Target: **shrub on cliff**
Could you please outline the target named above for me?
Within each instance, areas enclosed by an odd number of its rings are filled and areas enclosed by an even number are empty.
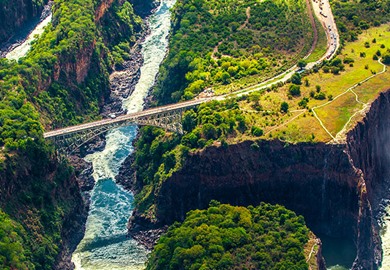
[[[182,224],[176,223],[170,227],[167,233],[160,238],[149,259],[147,266],[148,270],[161,269],[308,269],[303,250],[304,246],[308,240],[308,231],[302,216],[298,216],[293,212],[279,205],[273,205],[262,203],[257,207],[248,206],[248,208],[232,206],[212,201],[209,208],[205,210],[191,210]]]
[[[25,242],[23,238],[26,233],[22,226],[16,222],[12,220],[9,216],[0,210],[0,265],[1,269],[33,269],[33,267],[30,263],[26,261],[26,252],[23,246]]]

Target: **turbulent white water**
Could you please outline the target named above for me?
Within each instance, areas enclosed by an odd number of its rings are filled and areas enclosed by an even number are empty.
[[[31,47],[31,43],[39,36],[44,32],[44,28],[50,23],[52,18],[52,14],[50,14],[50,15],[37,25],[37,27],[32,31],[24,42],[14,48],[9,52],[6,54],[6,58],[12,60],[17,60],[22,57],[25,56],[30,49]]]
[[[146,260],[147,252],[132,239],[126,237],[126,224],[133,208],[133,195],[114,183],[113,179],[117,174],[121,164],[129,154],[133,151],[132,142],[137,132],[136,127],[126,127],[111,131],[108,135],[105,149],[101,152],[97,152],[85,158],[93,163],[96,185],[92,192],[90,212],[87,220],[85,235],[73,255],[72,260],[75,264],[77,269],[108,269],[112,270],[121,269],[142,269]],[[170,26],[170,11],[176,0],[162,0],[159,8],[149,19],[151,33],[142,44],[142,52],[144,59],[144,63],[141,69],[141,76],[133,94],[123,102],[123,107],[127,109],[129,113],[139,111],[143,109],[144,100],[153,84],[160,65],[166,53],[168,44],[168,37]]]
[[[381,235],[383,254],[383,258],[382,265],[381,269],[386,270],[390,269],[390,206],[386,206],[386,213],[383,218],[382,216],[383,221],[383,225],[381,229]]]

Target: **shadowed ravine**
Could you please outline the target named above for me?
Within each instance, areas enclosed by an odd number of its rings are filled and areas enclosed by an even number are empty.
[[[142,269],[146,260],[146,250],[130,238],[126,238],[127,229],[126,224],[133,207],[133,195],[114,183],[114,179],[122,162],[133,150],[132,143],[137,133],[136,127],[127,127],[114,130],[107,135],[105,149],[101,152],[97,152],[85,158],[93,163],[96,185],[92,192],[90,211],[86,226],[85,236],[72,256],[77,269]],[[123,107],[129,112],[136,112],[143,109],[144,100],[153,84],[160,65],[166,52],[168,43],[167,39],[170,27],[170,14],[169,10],[174,4],[175,0],[164,0],[154,14],[148,19],[151,32],[142,45],[142,51],[144,63],[141,69],[141,76],[131,96],[123,102]]]

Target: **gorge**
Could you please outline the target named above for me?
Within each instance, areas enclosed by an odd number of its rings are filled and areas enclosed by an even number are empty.
[[[280,204],[304,217],[308,228],[321,238],[337,238],[332,246],[341,246],[341,239],[346,241],[354,258],[330,263],[327,267],[341,266],[354,269],[378,269],[383,259],[382,270],[389,266],[389,238],[380,237],[379,221],[384,214],[389,197],[390,131],[390,90],[383,91],[370,106],[365,115],[348,133],[343,143],[307,142],[292,143],[281,139],[249,139],[230,144],[218,139],[206,146],[187,152],[179,169],[159,182],[151,189],[134,168],[134,142],[139,136],[138,127],[132,126],[116,129],[106,134],[105,141],[79,150],[86,162],[77,157],[70,157],[71,163],[61,158],[50,144],[42,141],[41,131],[16,132],[9,135],[9,126],[19,124],[22,117],[32,115],[36,124],[39,120],[46,130],[124,113],[142,110],[146,99],[152,107],[156,101],[148,95],[154,83],[168,49],[171,20],[170,12],[176,0],[162,0],[149,18],[154,1],[98,1],[88,1],[88,25],[81,36],[64,30],[59,14],[53,13],[53,24],[43,37],[49,39],[48,32],[60,29],[56,34],[58,41],[52,54],[39,39],[25,59],[11,63],[2,61],[0,77],[1,97],[10,102],[1,109],[1,129],[0,146],[5,152],[0,152],[0,215],[4,211],[15,222],[23,225],[26,230],[23,242],[26,264],[19,269],[129,269],[142,269],[150,252],[132,237],[141,231],[152,243],[158,235],[148,235],[148,231],[162,228],[185,219],[187,212],[194,209],[206,209],[212,200],[239,206],[258,205],[262,202]],[[152,194],[147,202],[151,215],[137,205],[145,191]],[[5,71],[15,67],[22,71],[16,81]],[[38,17],[42,6],[33,6],[33,15],[21,15],[21,18]],[[18,22],[14,26],[0,27],[0,35],[8,27],[14,32],[23,22]],[[317,260],[319,269],[324,269],[320,251]],[[71,40],[69,47],[62,46],[61,39]],[[19,100],[10,96],[11,89],[20,95]],[[23,116],[8,115],[10,110],[17,112]],[[59,3],[54,10],[64,12]],[[170,154],[168,150],[166,155],[156,158],[162,160]],[[174,135],[162,132],[166,138]],[[115,184],[116,177],[123,186]],[[26,1],[17,1],[22,7]]]

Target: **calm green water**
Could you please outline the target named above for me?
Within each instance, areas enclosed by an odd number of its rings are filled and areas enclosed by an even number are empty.
[[[357,250],[355,245],[353,241],[349,239],[343,238],[333,238],[326,236],[321,235],[320,238],[323,244],[322,254],[326,261],[327,269],[332,270],[346,270],[350,269],[355,259]]]

